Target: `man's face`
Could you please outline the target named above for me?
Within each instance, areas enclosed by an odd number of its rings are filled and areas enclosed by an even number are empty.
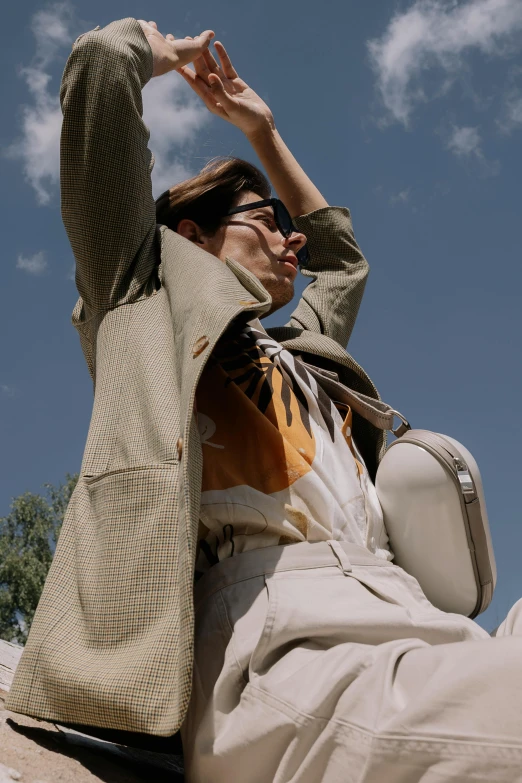
[[[290,302],[294,294],[294,282],[298,273],[296,252],[307,242],[303,233],[294,232],[289,238],[284,238],[276,226],[272,206],[267,206],[226,217],[225,222],[211,238],[200,234],[199,241],[203,248],[224,262],[227,256],[234,260],[254,274],[272,297],[273,304],[270,312],[274,312]],[[237,206],[261,200],[260,196],[253,192],[243,192]],[[181,221],[177,232],[194,239],[186,233],[185,224],[191,221]]]

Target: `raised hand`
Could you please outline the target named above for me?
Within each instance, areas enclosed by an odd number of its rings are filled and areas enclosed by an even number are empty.
[[[209,30],[205,31],[195,38],[176,39],[171,33],[164,37],[158,30],[157,24],[153,21],[138,20],[151,47],[153,55],[153,77],[178,69],[199,58],[208,48],[210,41],[214,36],[214,32]]]
[[[200,57],[194,60],[194,70],[186,66],[182,66],[177,69],[211,112],[233,124],[251,138],[266,129],[274,129],[274,121],[272,113],[267,105],[238,75],[223,45],[219,42],[215,42],[215,48],[219,58],[219,65],[207,47],[202,53]]]

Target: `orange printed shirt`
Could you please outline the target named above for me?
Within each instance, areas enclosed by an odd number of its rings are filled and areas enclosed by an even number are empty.
[[[300,361],[267,335],[258,319],[238,333],[222,338],[204,369],[196,394],[197,421],[203,450],[203,472],[198,551],[196,571],[203,572],[220,560],[250,549],[302,541],[345,540],[367,547],[381,557],[391,559],[381,510],[374,487],[351,435],[351,410],[340,412]]]

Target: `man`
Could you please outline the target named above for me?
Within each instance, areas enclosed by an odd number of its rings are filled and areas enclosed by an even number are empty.
[[[80,478],[69,507],[56,555],[8,703],[10,709],[57,721],[166,737],[181,729],[189,782],[351,781],[519,780],[522,766],[522,697],[520,620],[516,606],[493,639],[471,620],[434,609],[413,578],[393,564],[372,479],[384,446],[381,434],[345,407],[335,405],[321,388],[321,378],[334,372],[344,384],[377,398],[371,380],[345,351],[361,297],[367,266],[354,240],[348,210],[329,207],[281,141],[269,109],[237,75],[223,47],[216,43],[219,63],[207,51],[213,32],[179,41],[159,33],[155,24],[126,19],[85,35],[75,44],[63,78],[62,193],[64,220],[76,258],[80,299],[72,315],[95,386],[94,408]],[[255,167],[234,159],[211,164],[194,178],[167,191],[154,206],[150,185],[151,158],[141,114],[141,89],[149,78],[176,69],[214,113],[237,125],[249,138],[282,202],[269,200],[269,184]],[[259,319],[290,301],[298,265],[312,279],[287,326],[265,331]]]

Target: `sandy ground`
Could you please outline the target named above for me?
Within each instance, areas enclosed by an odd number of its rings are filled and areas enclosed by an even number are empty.
[[[92,783],[99,781],[112,783],[183,783],[175,757],[132,750],[85,737],[78,734],[60,729],[55,725],[10,712],[5,709],[6,691],[0,689],[0,783],[12,783],[16,781],[23,783]]]

